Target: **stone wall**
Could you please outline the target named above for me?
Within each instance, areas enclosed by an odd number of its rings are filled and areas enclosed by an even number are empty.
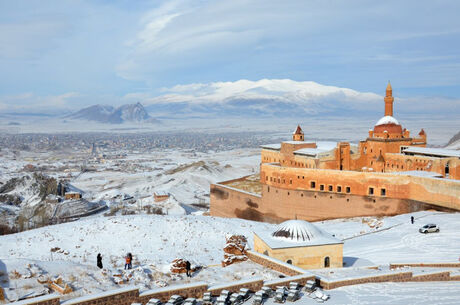
[[[65,301],[60,304],[65,305],[93,305],[98,304],[124,305],[130,305],[138,300],[139,296],[139,289],[135,287],[127,287],[120,289],[107,291],[100,293],[86,296]]]
[[[387,274],[383,275],[363,277],[344,280],[330,281],[325,280],[327,279],[320,279],[320,284],[322,288],[327,290],[334,289],[340,287],[361,284],[369,283],[388,282],[404,282],[409,281],[412,277],[412,272],[401,272],[399,273]]]
[[[247,255],[250,260],[256,263],[268,268],[290,276],[305,274],[309,273],[305,270],[292,265],[286,263],[279,260],[254,251],[249,250],[251,251],[247,251]]]
[[[255,278],[233,282],[228,283],[209,287],[208,291],[213,295],[218,295],[220,294],[222,290],[227,290],[231,292],[237,292],[242,288],[246,288],[254,292],[260,290],[263,286],[264,285],[263,278],[259,277],[255,277]]]
[[[60,305],[60,298],[58,295],[52,294],[53,295],[48,295],[34,298],[17,302],[12,303],[10,304],[19,305]]]
[[[190,284],[173,286],[155,289],[142,292],[139,296],[138,303],[146,304],[150,299],[155,298],[165,302],[173,295],[180,295],[185,298],[193,297],[194,298],[201,298],[204,292],[208,291],[208,284],[203,282],[198,282]]]
[[[303,286],[305,285],[308,280],[313,280],[314,282],[316,278],[315,275],[306,273],[307,274],[302,274],[294,276],[270,280],[264,282],[264,286],[270,287],[270,288],[274,289],[278,286],[289,286],[290,281],[291,282],[296,282]]]
[[[445,262],[447,263],[391,263],[390,265],[390,269],[394,269],[406,267],[425,267],[444,268],[460,268],[460,262],[458,263],[451,263]]]

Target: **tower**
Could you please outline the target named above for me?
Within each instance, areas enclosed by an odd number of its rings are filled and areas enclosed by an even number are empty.
[[[386,95],[384,99],[385,105],[385,116],[393,116],[393,105],[394,99],[392,95],[392,88],[390,83],[389,81],[386,90]]]
[[[304,134],[300,126],[301,125],[298,125],[294,133],[293,134],[293,141],[304,141]]]

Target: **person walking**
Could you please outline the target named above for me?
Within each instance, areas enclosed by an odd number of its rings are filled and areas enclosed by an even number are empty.
[[[187,277],[192,277],[191,274],[191,265],[189,261],[187,259],[186,264],[186,273]]]
[[[411,224],[414,224],[414,216],[411,216]]]
[[[103,268],[102,259],[102,255],[99,253],[98,252],[97,259],[97,268],[98,266],[101,270]]]
[[[131,269],[132,267],[132,254],[130,253],[129,252],[125,258],[125,265],[124,269],[126,270],[127,269]]]

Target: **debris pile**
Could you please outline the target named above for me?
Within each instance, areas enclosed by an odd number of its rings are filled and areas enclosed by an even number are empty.
[[[221,262],[223,267],[239,262],[248,260],[246,253],[248,249],[247,240],[246,236],[240,235],[227,235],[226,238],[226,244],[224,248],[224,260]]]

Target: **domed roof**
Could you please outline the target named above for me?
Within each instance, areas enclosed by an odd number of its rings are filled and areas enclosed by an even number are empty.
[[[276,229],[272,234],[273,237],[281,239],[301,242],[310,241],[323,237],[324,233],[314,225],[306,221],[302,220],[288,220],[278,225]]]
[[[375,126],[386,125],[390,124],[395,125],[400,125],[399,123],[394,117],[390,116],[383,116],[375,125]]]

